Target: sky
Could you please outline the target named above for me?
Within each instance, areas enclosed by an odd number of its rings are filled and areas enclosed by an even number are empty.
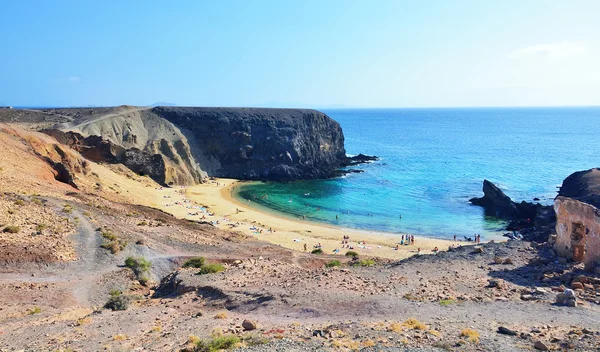
[[[81,106],[148,105],[158,102],[197,106],[339,107],[444,107],[600,105],[600,0],[550,1],[506,0],[498,1],[305,0],[199,1],[50,1],[6,0],[1,2],[0,41],[0,105],[25,106]]]

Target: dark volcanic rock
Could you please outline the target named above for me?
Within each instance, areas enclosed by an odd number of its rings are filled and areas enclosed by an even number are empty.
[[[594,168],[588,170],[576,172],[568,176],[563,182],[558,194],[558,196],[568,197],[574,199],[590,204],[600,209],[600,168]]]
[[[349,166],[361,164],[379,160],[379,158],[375,156],[371,156],[365,155],[361,153],[355,156],[347,158],[346,165]]]
[[[518,211],[516,204],[497,187],[491,182],[487,180],[483,180],[483,188],[484,196],[480,198],[474,198],[470,199],[470,202],[475,205],[482,206],[485,210],[486,215],[493,216],[505,219],[512,219],[517,215]]]
[[[496,186],[488,180],[484,180],[483,187],[484,196],[480,198],[473,198],[469,201],[475,205],[482,206],[486,215],[491,216],[510,221],[506,229],[512,231],[520,231],[527,241],[545,242],[549,235],[553,233],[556,222],[556,216],[552,206],[544,206],[538,203],[533,203],[522,201],[520,204],[513,201]]]
[[[237,108],[154,107],[152,112],[188,132],[188,140],[193,138],[197,150],[203,155],[203,159],[215,161],[206,168],[210,176],[244,179],[285,181],[292,180],[325,178],[339,175],[338,169],[347,163],[344,146],[344,137],[340,125],[323,113],[313,110],[287,109]]]
[[[166,182],[166,166],[162,156],[158,154],[151,154],[136,148],[132,148],[125,151],[122,155],[121,162],[133,171],[143,176],[146,175],[150,177],[159,183],[164,185]]]

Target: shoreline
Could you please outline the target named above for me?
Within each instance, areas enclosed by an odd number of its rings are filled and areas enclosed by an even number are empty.
[[[231,179],[215,179],[209,183],[183,188],[166,188],[158,193],[175,204],[161,204],[160,208],[178,217],[211,222],[222,230],[239,231],[256,239],[297,251],[312,251],[315,245],[320,244],[324,254],[343,255],[349,250],[355,251],[361,256],[371,256],[397,260],[404,259],[416,254],[420,247],[422,255],[432,253],[434,248],[444,251],[451,245],[473,245],[473,242],[455,241],[415,236],[415,245],[399,245],[399,250],[394,249],[401,239],[402,233],[398,234],[338,227],[331,225],[293,219],[262,210],[242,201],[234,196],[235,188],[245,181]],[[350,236],[349,245],[354,248],[342,248],[342,237]]]

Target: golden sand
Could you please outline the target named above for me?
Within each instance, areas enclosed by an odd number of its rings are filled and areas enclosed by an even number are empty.
[[[444,251],[451,245],[459,242],[415,236],[415,245],[401,246],[396,251],[395,246],[400,242],[400,234],[391,234],[380,232],[342,228],[303,220],[284,217],[252,207],[250,203],[243,202],[233,197],[234,188],[240,185],[242,181],[227,179],[216,179],[208,183],[190,187],[165,188],[157,192],[159,198],[157,201],[158,207],[178,217],[213,222],[217,227],[229,230],[240,231],[261,240],[299,251],[304,251],[305,244],[309,252],[320,243],[324,252],[331,255],[335,249],[339,249],[338,254],[343,255],[350,249],[342,248],[341,240],[344,235],[350,236],[350,244],[359,255],[396,259],[406,258],[417,253],[419,247],[422,253],[431,253],[435,246]],[[200,205],[206,207],[212,215],[208,215],[199,210]]]

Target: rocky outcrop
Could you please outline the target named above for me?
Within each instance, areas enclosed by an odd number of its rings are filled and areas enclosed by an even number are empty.
[[[62,144],[66,145],[77,151],[87,159],[96,162],[121,163],[140,175],[147,175],[159,183],[165,185],[167,181],[167,169],[162,155],[158,154],[151,154],[145,151],[135,148],[126,149],[107,140],[99,136],[91,136],[85,137],[79,133],[71,131],[64,132],[56,129],[51,129],[40,131],[53,137]]]
[[[484,196],[480,198],[473,198],[469,200],[472,204],[480,206],[484,208],[486,215],[493,216],[504,219],[513,219],[517,216],[519,211],[515,203],[507,196],[498,187],[488,180],[484,180],[482,189],[484,193]]]
[[[484,208],[484,212],[487,216],[491,216],[510,221],[507,227],[509,231],[519,230],[526,239],[541,242],[545,242],[550,234],[552,233],[557,219],[551,206],[544,206],[538,203],[532,203],[523,201],[519,203],[513,201],[506,194],[490,181],[484,179],[483,186],[484,197],[478,198],[473,198],[469,200],[473,205],[477,205]]]
[[[325,178],[339,175],[338,169],[347,165],[348,160],[345,154],[343,133],[339,124],[323,113],[313,110],[245,108],[203,108],[157,107],[152,109],[153,113],[164,118],[182,130],[189,140],[193,140],[196,144],[194,151],[203,169],[211,176],[256,180],[276,180],[280,181]]]
[[[558,194],[558,196],[567,197],[578,200],[582,202],[590,204],[600,209],[600,168],[594,168],[588,170],[576,172],[568,176],[563,182]]]

